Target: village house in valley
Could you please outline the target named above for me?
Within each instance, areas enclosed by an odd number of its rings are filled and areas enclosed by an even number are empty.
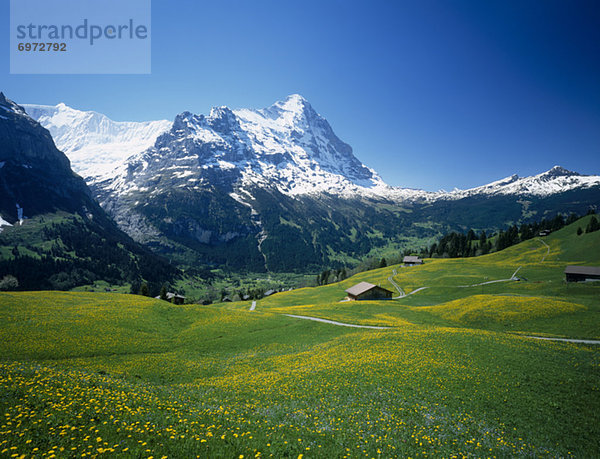
[[[361,282],[346,290],[349,300],[367,300],[390,299],[392,298],[392,292],[386,289],[367,282]]]

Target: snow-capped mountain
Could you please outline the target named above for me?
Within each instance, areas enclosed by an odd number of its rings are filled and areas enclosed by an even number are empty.
[[[292,95],[282,101],[262,110],[232,110],[227,107],[213,108],[208,116],[183,112],[176,117],[171,129],[157,139],[155,145],[144,152],[132,156],[123,164],[117,177],[104,186],[117,193],[123,193],[142,186],[147,177],[170,176],[170,183],[179,182],[177,186],[196,187],[217,175],[221,176],[220,184],[230,181],[232,196],[237,197],[251,186],[274,187],[283,194],[293,196],[326,192],[341,195],[354,195],[358,193],[382,194],[389,188],[376,172],[363,164],[353,155],[352,148],[337,137],[327,121],[315,111],[305,99],[298,95]]]
[[[154,144],[158,136],[171,128],[173,123],[165,120],[142,122],[115,122],[104,115],[93,111],[80,111],[60,103],[55,106],[24,104],[23,106],[29,115],[49,130],[57,147],[67,155],[71,161],[73,169],[90,183],[105,179],[110,176],[113,170],[134,154],[145,150]]]
[[[137,241],[188,265],[216,264],[251,270],[293,271],[318,268],[341,259],[359,259],[374,249],[389,244],[402,247],[412,238],[431,238],[448,231],[469,228],[495,230],[513,222],[522,222],[561,212],[585,212],[600,202],[600,177],[582,175],[557,167],[536,176],[522,178],[514,176],[473,189],[433,192],[389,186],[372,170],[355,157],[351,147],[336,136],[328,122],[300,95],[293,95],[264,109],[213,108],[208,115],[182,112],[172,122],[116,123],[97,113],[76,111],[61,104],[56,107],[27,106],[29,113],[52,131],[58,146],[64,149],[73,162],[74,169],[86,177],[97,200],[122,229]]]
[[[136,177],[148,174],[169,173],[174,180],[181,179],[178,186],[191,186],[202,182],[205,175],[219,172],[237,183],[231,195],[238,200],[245,195],[244,190],[254,186],[276,187],[279,192],[292,196],[328,193],[345,197],[365,196],[396,201],[420,201],[455,200],[478,195],[520,195],[545,196],[578,188],[586,188],[600,184],[600,176],[587,176],[566,170],[559,166],[535,176],[522,178],[516,175],[472,189],[434,192],[388,186],[375,171],[361,163],[354,155],[351,147],[336,136],[326,119],[319,115],[302,95],[295,94],[264,109],[231,109],[224,107],[213,108],[208,116],[182,112],[173,121],[116,122],[97,112],[76,110],[61,103],[56,106],[24,105],[28,113],[50,131],[58,148],[65,152],[72,162],[73,169],[85,178],[89,184],[103,183],[102,187],[120,194],[139,187]]]
[[[255,154],[257,161],[252,168],[245,167],[249,175],[243,179],[255,182],[259,175],[264,180],[272,183],[275,181],[280,191],[292,195],[325,192],[342,193],[352,190],[385,188],[387,186],[375,171],[362,164],[353,154],[352,148],[337,137],[327,121],[315,111],[312,107],[302,96],[295,94],[262,110],[241,109],[233,112],[237,118],[240,128],[247,133],[250,148]]]

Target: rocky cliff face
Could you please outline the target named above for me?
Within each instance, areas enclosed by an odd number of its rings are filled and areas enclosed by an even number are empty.
[[[68,212],[85,214],[96,211],[97,207],[85,182],[71,170],[69,159],[56,148],[49,132],[38,123],[27,115],[24,109],[8,99],[0,92],[0,214],[5,221],[13,223],[24,217],[30,217],[38,214],[62,210]]]

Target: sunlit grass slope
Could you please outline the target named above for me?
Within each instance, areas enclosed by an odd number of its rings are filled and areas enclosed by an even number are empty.
[[[563,456],[593,457],[599,450],[600,404],[598,394],[599,354],[596,348],[560,343],[541,342],[495,332],[428,325],[409,325],[383,331],[350,329],[286,317],[278,314],[211,307],[178,306],[130,295],[44,292],[0,295],[2,342],[0,368],[0,454],[69,457],[119,453],[134,457],[257,457],[344,457]]]

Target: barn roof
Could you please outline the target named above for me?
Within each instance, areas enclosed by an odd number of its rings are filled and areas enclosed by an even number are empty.
[[[403,258],[403,262],[406,263],[418,263],[423,261],[417,256],[406,256]]]
[[[386,289],[367,282],[359,282],[361,283],[357,284],[350,288],[345,291],[350,295],[357,296],[373,289],[374,288],[380,288],[381,290],[390,291]]]
[[[591,275],[600,276],[600,267],[582,266],[567,266],[565,269],[565,274],[572,274]]]
[[[346,294],[347,293],[351,295],[359,295],[368,291],[376,287],[375,285],[367,282],[359,282],[361,283],[357,284],[346,290]]]

